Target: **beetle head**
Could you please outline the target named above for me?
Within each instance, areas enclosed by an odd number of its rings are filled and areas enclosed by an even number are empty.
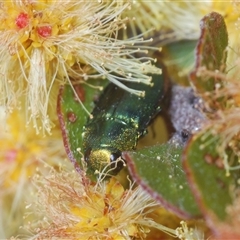
[[[110,175],[115,175],[122,169],[124,164],[124,159],[123,161],[121,151],[114,149],[106,149],[102,148],[104,149],[89,149],[85,152],[84,159],[87,164],[88,168],[95,172],[96,171],[100,172],[104,171],[106,173]]]

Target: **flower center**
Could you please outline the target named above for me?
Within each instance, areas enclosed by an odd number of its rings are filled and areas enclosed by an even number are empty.
[[[17,27],[21,29],[25,27],[29,24],[29,18],[28,14],[24,13],[20,13],[17,17],[15,21],[15,23],[17,26]]]
[[[37,28],[37,30],[38,34],[42,37],[47,37],[51,35],[52,33],[52,27],[48,25],[44,26],[42,26]]]

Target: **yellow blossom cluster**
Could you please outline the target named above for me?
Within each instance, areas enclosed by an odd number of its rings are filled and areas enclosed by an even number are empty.
[[[51,97],[52,85],[70,83],[72,78],[78,81],[84,81],[90,78],[105,78],[126,89],[136,94],[142,94],[136,90],[127,88],[122,81],[139,81],[150,85],[151,79],[147,74],[148,72],[160,74],[160,70],[151,64],[151,58],[145,58],[144,62],[131,56],[135,52],[145,52],[145,50],[140,50],[138,44],[146,42],[140,37],[135,37],[124,40],[118,39],[118,31],[126,27],[128,19],[121,17],[121,13],[131,7],[130,1],[89,1],[53,0],[49,1],[45,0],[38,1],[26,0],[12,0],[0,2],[0,57],[1,61],[0,70],[0,88],[1,92],[0,105],[6,105],[8,111],[17,106],[23,106],[28,116],[27,121],[32,121],[38,133],[43,126],[43,131],[50,132],[52,126],[49,117],[49,104],[55,104]],[[18,102],[21,95],[25,95],[22,103]]]
[[[16,232],[18,232],[23,220],[23,210],[25,207],[25,202],[27,198],[31,197],[32,186],[29,180],[37,171],[39,168],[43,170],[46,163],[56,167],[63,162],[63,157],[65,154],[59,131],[54,130],[51,136],[45,138],[41,135],[37,135],[34,128],[26,127],[26,119],[24,114],[15,111],[7,117],[7,124],[0,126],[1,135],[0,136],[0,213],[0,238],[5,239]],[[0,115],[1,122],[4,122],[5,113],[3,108],[1,108]]]
[[[74,171],[69,171],[63,170],[59,173],[53,170],[47,177],[35,176],[35,184],[38,191],[36,203],[32,205],[33,212],[37,211],[43,217],[41,222],[38,222],[36,227],[33,229],[34,223],[29,225],[29,231],[33,233],[32,239],[49,239],[53,237],[64,239],[113,239],[142,239],[146,238],[149,228],[153,227],[175,236],[175,230],[162,226],[149,217],[148,214],[154,211],[159,205],[147,194],[142,190],[140,186],[135,187],[132,182],[129,189],[124,189],[118,180],[112,178],[108,181],[99,181],[95,184],[90,183],[86,177]]]

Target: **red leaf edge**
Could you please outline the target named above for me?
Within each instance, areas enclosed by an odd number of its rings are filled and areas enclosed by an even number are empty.
[[[158,202],[166,209],[175,214],[179,217],[183,219],[193,219],[193,216],[190,214],[186,212],[171,204],[163,198],[160,194],[155,192],[147,183],[138,176],[136,168],[128,152],[123,152],[123,156],[127,163],[127,165],[129,172],[132,177],[136,182],[136,183],[142,187],[144,191],[145,191],[154,199]],[[198,218],[202,216],[194,216],[194,218]]]
[[[213,212],[207,207],[206,206],[202,200],[202,195],[200,190],[196,184],[195,185],[195,180],[194,175],[190,169],[189,165],[188,164],[186,155],[190,147],[191,142],[194,141],[197,136],[195,136],[193,135],[189,141],[187,145],[184,149],[182,156],[182,162],[183,168],[186,174],[187,180],[189,184],[190,189],[191,189],[201,212],[202,212],[203,216],[205,219],[208,226],[213,232],[213,234],[218,234],[217,228],[216,227],[216,223],[218,222],[217,218]]]
[[[81,169],[74,156],[71,150],[68,137],[68,131],[67,131],[61,106],[62,102],[63,101],[62,96],[64,89],[64,85],[61,85],[59,89],[59,91],[57,99],[57,114],[59,121],[62,134],[63,142],[65,149],[66,152],[68,157],[72,163],[77,172],[81,174],[83,176],[84,171]]]

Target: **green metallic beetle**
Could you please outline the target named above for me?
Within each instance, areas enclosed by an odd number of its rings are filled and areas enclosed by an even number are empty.
[[[152,75],[152,85],[146,85],[142,83],[125,83],[129,88],[133,88],[138,90],[145,91],[145,97],[140,97],[126,91],[112,83],[108,84],[96,103],[96,105],[92,112],[93,118],[89,118],[83,130],[83,142],[84,158],[87,164],[88,169],[90,172],[101,171],[104,167],[109,166],[105,169],[111,169],[110,174],[116,174],[123,168],[123,161],[115,161],[121,157],[122,152],[135,149],[139,138],[146,133],[146,129],[153,117],[162,110],[164,96],[167,91],[169,84],[164,66],[160,64],[162,71],[162,75]]]

